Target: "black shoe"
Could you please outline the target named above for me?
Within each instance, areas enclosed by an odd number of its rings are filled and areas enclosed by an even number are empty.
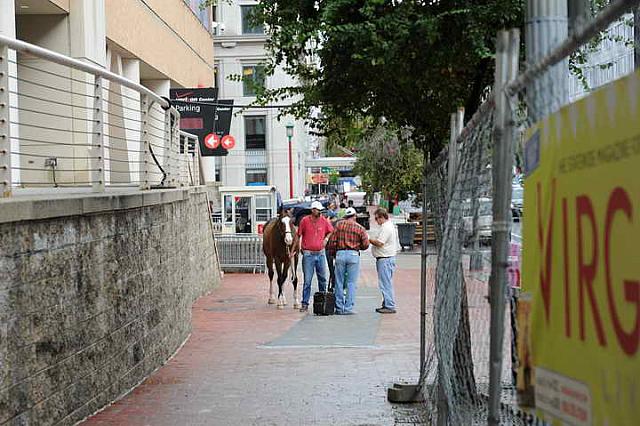
[[[376,309],[376,312],[383,314],[395,314],[396,312],[396,310],[394,309],[384,307]]]
[[[302,312],[307,312],[308,310],[308,305],[304,304],[303,303],[299,311]]]

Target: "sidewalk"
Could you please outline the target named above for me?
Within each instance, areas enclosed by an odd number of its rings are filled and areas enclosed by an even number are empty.
[[[87,425],[376,425],[411,424],[418,422],[414,408],[389,404],[386,399],[386,387],[397,381],[416,382],[419,374],[419,256],[399,256],[395,280],[399,311],[397,315],[379,315],[372,310],[380,304],[374,260],[368,252],[363,254],[355,316],[317,317],[292,310],[292,286],[287,282],[286,294],[289,304],[284,310],[277,310],[274,305],[267,305],[268,279],[264,274],[226,274],[221,287],[197,301],[193,309],[193,334],[174,358],[123,399],[87,421]]]

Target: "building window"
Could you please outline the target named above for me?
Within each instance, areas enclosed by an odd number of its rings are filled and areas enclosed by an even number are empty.
[[[262,24],[256,24],[254,19],[253,12],[255,8],[255,5],[242,5],[241,8],[242,30],[242,34],[264,34],[264,28]]]
[[[261,221],[265,222],[271,219],[272,211],[271,201],[271,197],[267,195],[259,195],[255,197],[256,207],[256,221]]]
[[[245,150],[257,149],[266,150],[266,132],[265,130],[266,116],[249,116],[245,118]]]
[[[246,185],[267,185],[267,168],[255,168],[249,169],[249,167],[246,171]]]
[[[265,84],[265,80],[264,67],[260,66],[243,66],[243,96],[256,96],[256,87],[263,87]]]

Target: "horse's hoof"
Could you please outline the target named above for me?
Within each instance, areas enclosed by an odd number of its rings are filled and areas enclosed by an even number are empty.
[[[268,304],[274,304],[276,303],[276,299],[275,298],[271,298],[269,299],[268,300]]]
[[[277,309],[281,310],[284,309],[284,305],[279,304],[278,306],[277,304]]]

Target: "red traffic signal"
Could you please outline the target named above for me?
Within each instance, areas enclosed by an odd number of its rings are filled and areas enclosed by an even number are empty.
[[[207,148],[212,149],[217,149],[220,144],[220,138],[217,134],[213,133],[209,133],[211,134],[206,135],[204,139],[204,143]]]
[[[222,138],[221,144],[224,149],[229,150],[235,147],[235,139],[232,135],[227,135]]]

